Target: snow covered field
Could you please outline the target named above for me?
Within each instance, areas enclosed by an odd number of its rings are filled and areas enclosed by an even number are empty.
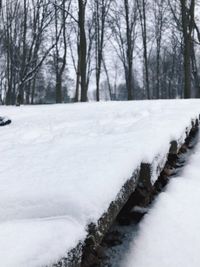
[[[171,101],[149,101],[75,104],[65,105],[14,107],[0,107],[0,116],[9,116],[12,120],[12,125],[0,128],[0,152],[1,156],[0,167],[0,251],[1,265],[5,267],[39,267],[54,263],[62,257],[81,240],[86,237],[86,225],[92,221],[96,222],[101,215],[107,210],[110,203],[115,198],[125,182],[142,161],[151,162],[157,156],[164,157],[169,149],[171,140],[185,139],[185,128],[190,125],[191,118],[197,117],[200,112],[200,100],[173,100]],[[161,203],[166,204],[161,198]],[[144,252],[145,257],[148,252]]]
[[[149,211],[140,225],[139,235],[135,239],[121,266],[126,267],[153,267],[157,266],[168,267],[200,267],[200,209],[199,211],[200,202],[200,142],[191,157],[188,164],[181,175],[171,180],[165,191],[159,195],[154,206]]]

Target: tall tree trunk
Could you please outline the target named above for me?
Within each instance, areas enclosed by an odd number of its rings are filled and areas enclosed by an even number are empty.
[[[146,89],[147,99],[148,99],[152,98],[150,96],[149,77],[148,60],[147,41],[147,35],[146,18],[146,4],[144,0],[143,1],[143,14],[144,24],[143,39],[144,53],[144,57],[145,73],[145,81]]]
[[[147,99],[150,99],[150,94],[149,77],[148,59],[147,38],[147,33],[146,16],[146,0],[142,0],[142,2],[141,4],[141,0],[137,0],[137,5],[139,13],[140,22],[142,34],[143,50],[144,69],[144,73],[145,79],[144,77],[146,93]]]
[[[191,58],[190,51],[191,51],[190,42],[188,39],[188,37],[186,33],[184,37],[184,53],[183,51],[184,59],[184,98],[190,98],[191,96],[191,65],[190,56]]]
[[[106,17],[110,7],[111,0],[95,0],[95,39],[96,65],[96,100],[99,101],[100,101],[100,84],[101,72],[103,57],[104,39],[105,31],[105,27]]]
[[[192,32],[192,27],[191,22],[193,25],[194,7],[193,8],[194,0],[191,1],[191,5],[189,10],[193,13],[193,14],[189,14],[189,12],[187,6],[187,1],[185,0],[180,0],[181,4],[182,27],[183,32],[184,48],[183,46],[184,66],[184,98],[190,98],[191,96],[191,44],[192,40],[191,36]],[[192,22],[191,20],[192,18]]]
[[[127,47],[126,51],[127,61],[127,79],[126,77],[127,84],[128,96],[128,100],[133,100],[133,76],[132,51],[132,46],[131,33],[130,28],[129,11],[129,5],[128,0],[124,0],[125,13],[126,25],[126,29]]]
[[[58,29],[58,14],[57,7],[55,7],[55,20],[56,36],[57,40],[55,48],[56,50],[56,103],[62,103],[63,100],[62,83],[63,74],[66,66],[67,46],[66,33],[66,17],[68,14],[68,12],[66,16],[65,4],[65,0],[62,1],[61,18],[61,28],[63,40],[63,49],[64,51],[62,57],[62,64],[60,61],[60,55],[59,51],[60,49],[59,44],[59,40],[60,32]],[[71,2],[70,0],[68,7],[68,9],[69,9]]]
[[[36,85],[36,77],[35,77],[32,82],[31,95],[31,104],[34,104],[35,91]]]
[[[194,44],[192,41],[191,46],[191,58],[192,72],[194,81],[195,89],[195,97],[198,98],[200,97],[200,83],[198,74],[198,70],[196,58]]]
[[[159,41],[157,45],[156,60],[156,96],[158,100],[160,97],[160,43]]]
[[[82,1],[84,0],[80,0],[78,1],[79,5],[79,17],[78,22],[80,38],[79,49],[80,67],[81,86],[81,102],[86,102],[87,100],[87,94],[86,77],[87,61],[86,57],[87,51],[87,45],[85,29],[85,10],[86,2]]]
[[[76,71],[76,86],[75,95],[74,102],[78,102],[79,100],[79,92],[80,78],[80,56],[78,56],[78,61]],[[78,54],[79,52],[79,46],[78,48]]]
[[[58,74],[57,72],[56,79],[56,103],[62,103],[62,77],[59,72]]]
[[[23,0],[24,5],[23,6],[24,19],[23,20],[23,28],[22,45],[22,58],[20,74],[20,80],[19,84],[18,89],[17,95],[18,94],[17,98],[20,99],[20,103],[16,103],[19,104],[24,104],[24,94],[25,96],[24,89],[24,84],[22,81],[25,74],[26,65],[27,49],[27,17],[28,13],[27,0]]]

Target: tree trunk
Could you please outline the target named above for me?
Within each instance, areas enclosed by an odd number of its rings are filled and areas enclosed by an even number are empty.
[[[195,51],[194,44],[192,41],[191,46],[191,58],[192,72],[194,80],[195,90],[195,97],[198,98],[200,97],[200,83],[198,73],[198,69],[197,65]]]
[[[62,78],[60,74],[58,73],[57,72],[56,79],[56,103],[62,103]]]
[[[36,83],[36,77],[35,77],[32,82],[32,86],[31,95],[31,104],[34,104],[35,91]]]
[[[129,11],[129,5],[128,0],[124,0],[125,14],[126,23],[126,27],[127,45],[126,55],[127,57],[127,76],[126,80],[127,84],[128,98],[128,100],[133,100],[133,74],[132,57],[132,46],[131,33],[130,28]]]
[[[139,13],[140,22],[142,34],[143,50],[144,68],[144,73],[145,79],[144,77],[146,93],[147,99],[150,99],[150,95],[149,78],[148,60],[147,37],[147,33],[146,16],[146,1],[144,0],[142,0],[142,7],[140,3],[141,0],[137,0],[137,6]]]
[[[85,30],[85,7],[86,3],[81,0],[79,0],[79,20],[78,20],[80,39],[79,52],[80,64],[80,68],[81,86],[81,102],[86,102],[87,100],[87,95],[86,76],[86,70],[87,64],[86,57],[87,51],[87,44]]]
[[[190,22],[189,15],[187,9],[187,4],[186,0],[180,0],[181,2],[181,7],[182,25],[183,35],[184,45],[183,49],[184,63],[184,98],[190,98],[191,96],[191,35]]]

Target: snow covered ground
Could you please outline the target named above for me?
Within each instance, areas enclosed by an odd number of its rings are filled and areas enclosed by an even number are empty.
[[[9,116],[12,120],[12,125],[0,128],[0,153],[1,157],[0,166],[0,253],[1,265],[5,267],[39,267],[53,263],[57,261],[86,236],[86,225],[92,221],[96,222],[101,215],[106,211],[110,203],[116,196],[125,182],[142,161],[151,162],[157,156],[164,157],[169,149],[170,141],[185,137],[185,128],[190,124],[191,118],[195,118],[200,112],[200,100],[173,100],[171,101],[149,101],[96,103],[61,105],[16,107],[0,107],[0,116]]]
[[[188,164],[181,175],[171,180],[165,191],[159,195],[155,204],[149,211],[140,225],[139,233],[132,243],[131,247],[125,258],[124,262],[122,262],[121,266],[126,267],[153,267],[157,266],[168,267],[200,267],[200,209],[199,211],[200,202],[200,142],[189,160]]]

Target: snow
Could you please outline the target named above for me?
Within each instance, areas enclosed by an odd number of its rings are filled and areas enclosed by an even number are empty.
[[[0,256],[2,259],[2,266],[10,267],[15,266],[25,267],[30,266],[45,266],[53,264],[55,259],[61,259],[67,249],[71,249],[76,246],[78,241],[79,241],[74,234],[75,233],[81,237],[84,230],[82,226],[76,221],[67,216],[54,217],[38,219],[28,219],[3,221],[0,225],[0,235],[1,239],[0,246]]]
[[[163,101],[114,102],[59,105],[8,107],[0,107],[0,116],[7,116],[12,120],[12,124],[1,128],[0,133],[1,144],[0,149],[1,158],[0,167],[0,251],[2,267],[38,267],[50,264],[57,261],[87,235],[86,227],[91,221],[96,222],[116,197],[123,185],[135,169],[139,167],[141,162],[155,162],[155,157],[162,162],[166,155],[172,140],[183,140],[185,136],[185,128],[190,125],[191,119],[199,115],[200,100],[179,100]]]
[[[130,248],[122,265],[124,267],[153,267],[158,266],[167,267],[171,266],[176,267],[199,267],[200,257],[199,251],[200,249],[200,233],[199,229],[200,221],[200,213],[199,209],[200,201],[200,177],[199,173],[200,151],[200,143],[195,152],[191,157],[188,165],[180,176],[171,180],[165,192],[161,193],[152,209],[151,208],[141,224],[138,235],[135,239]]]

